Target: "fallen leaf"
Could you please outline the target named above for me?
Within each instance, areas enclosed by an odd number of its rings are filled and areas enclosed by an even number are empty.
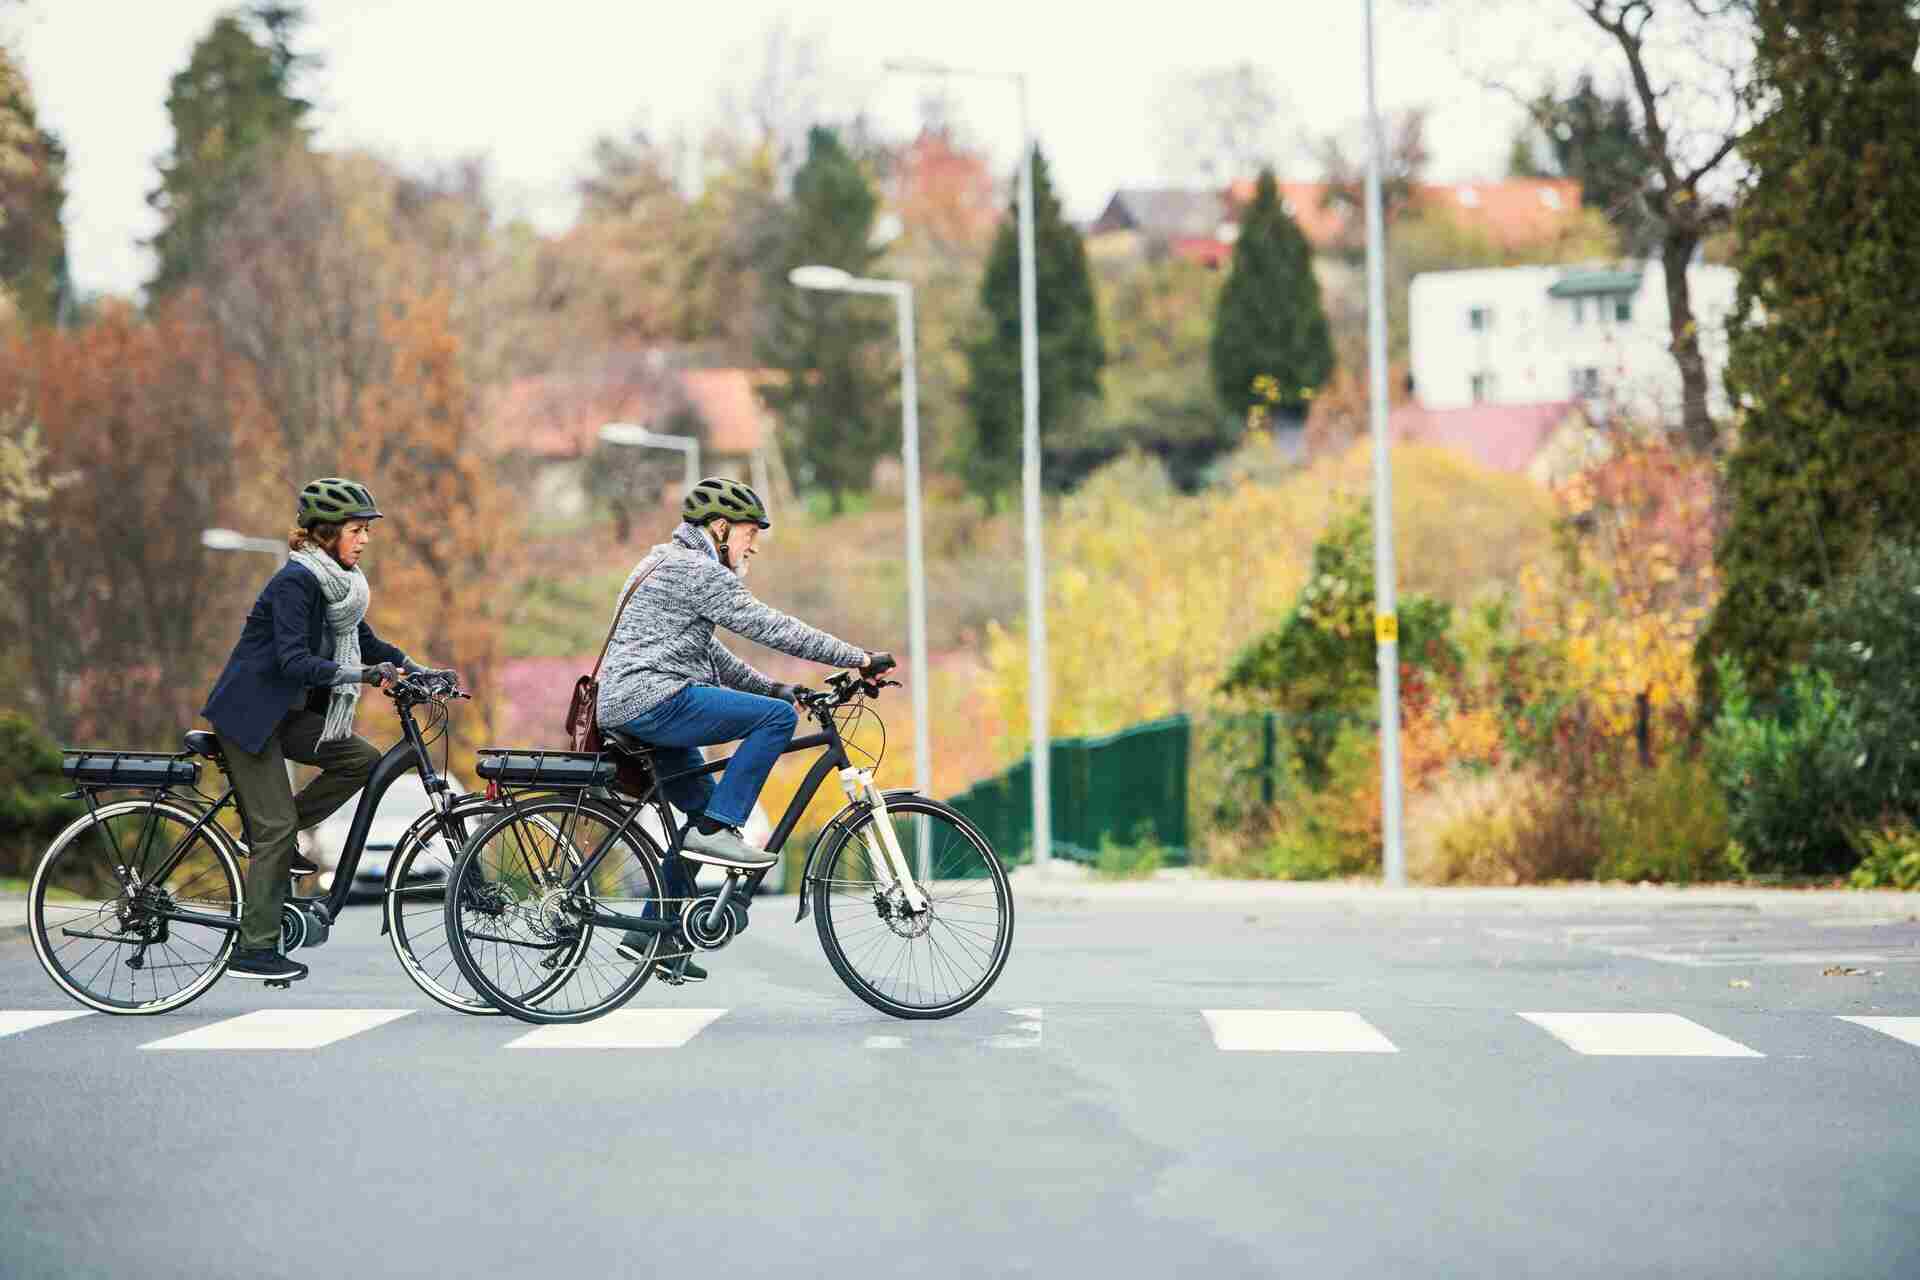
[[[1823,971],[1823,976],[1866,976],[1868,971],[1862,968],[1839,965],[1826,967]]]
[[[1739,978],[1730,980],[1729,985],[1730,988],[1743,989],[1751,988],[1752,984],[1748,979]]]

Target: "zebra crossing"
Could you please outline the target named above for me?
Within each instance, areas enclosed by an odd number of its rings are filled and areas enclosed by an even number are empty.
[[[1764,1058],[1769,1055],[1687,1017],[1666,1011],[1528,1011],[1488,1015],[1521,1020],[1553,1044],[1579,1057]],[[140,1042],[138,1050],[160,1052],[319,1051],[416,1017],[438,1017],[413,1009],[259,1009]],[[1196,1017],[1215,1050],[1225,1053],[1419,1055],[1420,1045],[1397,1043],[1360,1012],[1336,1010],[1204,1009],[1182,1016]],[[621,1009],[590,1023],[526,1028],[502,1021],[486,1024],[500,1031],[491,1047],[512,1050],[676,1050],[692,1045],[730,1014],[731,1009]],[[866,1051],[912,1052],[916,1047],[966,1045],[1014,1052],[1043,1050],[1060,1039],[1048,1040],[1044,1009],[1023,1006],[968,1016],[967,1020],[883,1033],[861,1032],[857,1044]],[[79,1020],[108,1021],[83,1010],[0,1010],[0,1061],[10,1041],[56,1035]],[[1823,1023],[1842,1023],[1920,1049],[1920,1016],[1815,1015]],[[1847,1031],[1835,1037],[1836,1053],[1862,1044]]]

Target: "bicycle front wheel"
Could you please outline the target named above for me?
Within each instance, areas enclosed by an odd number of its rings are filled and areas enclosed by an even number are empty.
[[[448,813],[425,813],[401,838],[388,865],[383,903],[387,934],[404,973],[429,997],[448,1009],[481,1016],[497,1015],[500,1011],[467,981],[458,965],[446,931],[444,901],[453,870],[469,835],[502,811],[482,796],[476,795],[456,799]]]
[[[448,944],[465,979],[497,1009],[523,1021],[538,1024],[585,1022],[622,1005],[644,985],[661,950],[662,934],[646,934],[644,945],[622,955],[623,930],[596,927],[590,919],[595,910],[656,919],[666,905],[658,854],[650,838],[635,828],[619,831],[623,815],[597,802],[556,797],[518,805],[479,828],[457,862],[444,908]],[[572,877],[605,846],[605,853],[586,882],[570,889]]]
[[[132,800],[105,806],[73,823],[57,838],[37,866],[29,888],[29,927],[37,958],[59,988],[86,1007],[109,1014],[157,1014],[182,1007],[208,990],[224,971],[236,938],[242,903],[241,877],[234,856],[224,841],[187,809],[164,801]]]
[[[957,810],[920,796],[889,800],[885,817],[912,869],[927,868],[919,883],[929,902],[926,912],[910,912],[905,893],[885,869],[878,812],[869,810],[834,839],[812,884],[816,929],[831,966],[857,996],[879,1010],[904,1019],[938,1019],[959,1013],[983,997],[1000,975],[1010,952],[1015,910],[1005,869],[987,841]]]

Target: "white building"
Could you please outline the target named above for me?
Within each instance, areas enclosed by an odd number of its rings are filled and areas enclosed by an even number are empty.
[[[1410,341],[1414,397],[1427,409],[1456,409],[1478,404],[1513,405],[1579,400],[1597,420],[1615,409],[1640,417],[1678,421],[1681,392],[1679,374],[1669,348],[1671,337],[1663,267],[1656,261],[1618,266],[1543,266],[1426,273],[1413,278],[1410,290]],[[1723,266],[1695,265],[1688,270],[1691,302],[1708,371],[1710,411],[1717,416],[1728,411],[1722,378],[1727,356],[1726,319],[1733,306],[1738,273]]]

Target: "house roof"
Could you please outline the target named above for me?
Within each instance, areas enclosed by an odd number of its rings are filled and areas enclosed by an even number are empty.
[[[1618,293],[1637,293],[1643,278],[1639,272],[1620,270],[1589,270],[1572,272],[1563,276],[1548,288],[1548,294],[1554,297],[1568,297]]]
[[[1132,230],[1154,238],[1177,240],[1216,237],[1228,211],[1219,192],[1207,189],[1171,188],[1123,188],[1116,191],[1103,212],[1088,228],[1092,234]]]
[[[670,430],[669,419],[688,411],[699,420],[705,449],[717,455],[752,453],[765,442],[771,423],[754,390],[757,372],[738,368],[675,370],[661,352],[612,352],[599,357],[579,368],[516,380],[493,393],[485,408],[485,425],[495,450],[553,460],[585,457],[596,446],[598,429],[607,422],[629,422]]]
[[[1395,442],[1433,445],[1456,449],[1488,469],[1518,474],[1525,473],[1561,426],[1580,410],[1572,399],[1529,404],[1511,405],[1486,404],[1454,409],[1429,409],[1410,402],[1393,409],[1389,418],[1389,434]]]
[[[1445,210],[1462,223],[1482,230],[1503,247],[1513,248],[1555,238],[1578,213],[1583,187],[1577,179],[1506,179],[1502,181],[1416,185],[1410,203],[1423,210]],[[1286,208],[1316,251],[1341,247],[1360,234],[1360,219],[1344,200],[1329,199],[1330,184],[1315,182],[1282,182],[1277,185]],[[1227,190],[1226,201],[1234,219],[1254,195],[1255,181],[1245,179],[1234,182]]]
[[[717,454],[749,454],[762,447],[769,434],[769,416],[755,389],[755,372],[738,368],[685,370],[680,376],[681,385],[692,408],[705,426],[707,448]]]

